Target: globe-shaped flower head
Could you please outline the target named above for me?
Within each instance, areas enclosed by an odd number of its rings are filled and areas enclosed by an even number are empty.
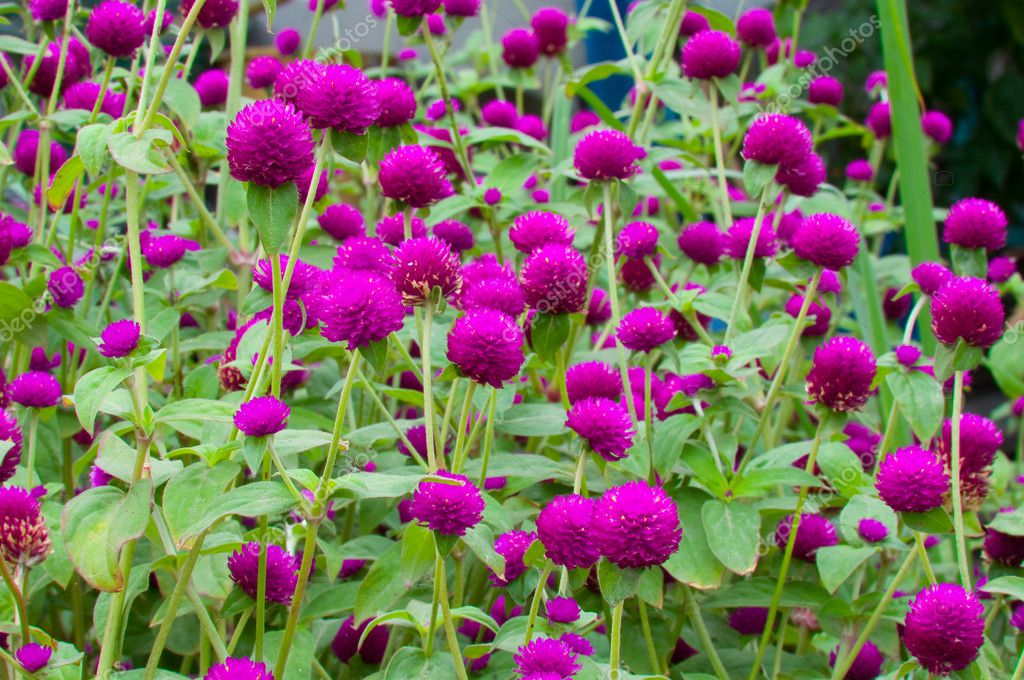
[[[105,0],[91,10],[86,28],[86,36],[92,44],[112,57],[131,57],[144,42],[146,37],[144,31],[145,15],[135,4],[119,0]]]
[[[229,75],[222,69],[214,68],[201,73],[193,84],[203,107],[217,107],[226,103],[229,84]]]
[[[881,675],[881,671],[885,658],[874,643],[868,639],[858,652],[852,664],[843,676],[844,680],[874,680]],[[842,647],[838,647],[830,653],[829,660],[830,667],[834,668]]]
[[[38,643],[28,643],[19,647],[15,653],[15,657],[18,662],[24,669],[30,673],[35,673],[46,667],[50,660],[53,650],[52,648]]]
[[[265,395],[243,403],[237,409],[233,419],[235,425],[243,434],[253,437],[264,437],[281,431],[287,427],[287,421],[291,412],[289,407],[275,396]]]
[[[268,544],[266,548],[266,584],[265,597],[267,603],[275,603],[289,606],[292,600],[297,581],[300,563],[296,557],[276,544]],[[258,593],[260,548],[259,542],[247,542],[228,557],[228,568],[231,579],[251,598],[255,599]]]
[[[230,174],[237,180],[274,188],[299,179],[307,169],[313,165],[313,153],[314,145],[309,127],[302,116],[293,106],[276,99],[256,101],[244,107],[228,126],[226,139],[227,157]]]
[[[818,213],[805,217],[793,235],[792,242],[795,254],[799,257],[805,259],[822,268],[834,270],[839,270],[852,264],[859,250],[860,237],[856,227],[840,216],[827,213]]]
[[[518,678],[533,680],[561,680],[572,678],[582,667],[577,661],[578,655],[562,640],[543,637],[539,637],[518,648],[514,656],[515,670]]]
[[[999,250],[1005,246],[1008,220],[1002,209],[993,202],[978,198],[964,198],[951,206],[944,223],[943,238],[945,242],[969,249],[983,248],[989,251]]]
[[[532,30],[523,28],[512,28],[501,38],[502,50],[502,58],[506,65],[512,68],[531,68],[539,57],[540,45],[538,37]]]
[[[283,56],[289,56],[295,53],[300,46],[302,37],[298,30],[294,28],[285,28],[275,36],[275,45],[279,53]]]
[[[556,244],[548,244],[538,249],[526,258],[520,271],[520,281],[528,305],[541,312],[554,314],[567,312],[574,313],[582,310],[586,300],[588,274],[585,260],[579,252],[568,246]]]
[[[843,95],[843,87],[842,82],[837,79],[830,76],[822,76],[812,80],[808,87],[808,102],[815,104],[825,104],[833,106],[838,106],[842,99]]]
[[[644,481],[635,481],[607,489],[597,504],[593,518],[593,534],[602,555],[611,562],[622,568],[641,568],[663,564],[678,549],[682,533],[676,504],[660,486],[650,486]]]
[[[238,0],[206,0],[198,13],[198,22],[202,27],[207,29],[224,28],[228,26],[238,10]],[[196,0],[182,0],[181,7],[182,14],[188,16]]]
[[[698,222],[686,226],[678,236],[677,244],[683,254],[695,262],[710,267],[718,263],[725,250],[725,236],[713,222]]]
[[[800,520],[797,525],[796,534],[793,538],[793,556],[803,561],[813,563],[816,559],[817,552],[820,548],[837,545],[838,539],[835,528],[828,519],[818,514],[805,513],[800,515]],[[790,539],[794,519],[793,515],[789,515],[780,522],[776,530],[775,539],[778,546],[784,549]]]
[[[983,546],[985,556],[992,561],[1009,567],[1020,568],[1024,562],[1024,537],[1011,535],[987,526]],[[1006,508],[1005,512],[1012,512],[1012,508]]]
[[[531,211],[516,217],[509,229],[508,235],[514,247],[521,252],[529,254],[547,244],[559,244],[563,246],[571,246],[576,232],[569,226],[568,220],[561,215],[544,211]]]
[[[602,555],[596,542],[593,527],[595,503],[592,499],[573,494],[571,495],[557,496],[543,506],[536,520],[538,536],[544,546],[547,557],[557,565],[572,569],[592,567]]]
[[[0,551],[9,565],[20,565],[29,567],[43,561],[52,549],[47,525],[38,501],[34,495],[24,488],[11,486],[0,486]]]
[[[53,21],[64,18],[67,12],[67,0],[29,0],[29,7],[32,18],[37,21]]]
[[[585,398],[598,397],[618,402],[622,394],[622,381],[619,372],[611,366],[601,361],[589,361],[572,366],[566,372],[565,378],[567,395],[571,405]]]
[[[225,659],[224,663],[212,666],[204,677],[204,680],[274,680],[273,672],[262,662],[258,662],[245,658],[234,658],[230,657]]]
[[[616,336],[628,350],[649,353],[658,347],[673,339],[676,334],[675,328],[670,318],[659,310],[652,307],[639,307],[627,313],[622,319],[616,331]]]
[[[951,672],[964,669],[976,658],[984,640],[984,607],[973,593],[966,592],[959,584],[937,583],[922,590],[912,601],[904,622],[903,644],[927,671],[939,675],[947,675]]]
[[[398,16],[406,17],[419,18],[436,12],[441,5],[441,0],[389,0],[389,4]]]
[[[547,601],[546,606],[546,611],[549,622],[556,623],[573,623],[579,619],[581,614],[581,609],[578,603],[573,599],[569,597],[554,597]]]
[[[584,440],[593,451],[605,459],[611,461],[619,460],[625,457],[633,442],[634,431],[629,413],[621,403],[604,397],[588,397],[575,402],[568,414],[566,426]]]
[[[970,509],[976,509],[988,494],[989,486],[990,467],[993,463],[997,452],[1004,442],[1004,435],[995,422],[983,416],[971,413],[963,413],[960,419],[959,431],[960,485],[964,506]],[[943,423],[940,435],[934,443],[935,452],[947,471],[952,471],[952,419],[946,419]]]
[[[380,113],[375,124],[379,127],[395,127],[411,121],[415,116],[417,109],[415,93],[402,78],[386,78],[376,82],[376,90],[380,105]]]
[[[526,553],[537,537],[535,533],[519,530],[511,530],[501,534],[494,540],[494,549],[496,553],[504,558],[505,563],[504,576],[500,576],[492,571],[487,575],[492,583],[499,587],[505,587],[524,573],[526,569],[524,558]]]
[[[343,64],[329,64],[309,69],[309,83],[304,87],[299,89],[297,95],[297,107],[309,117],[311,126],[317,129],[333,128],[340,131],[361,134],[378,119],[381,110],[376,87],[359,68]]]
[[[73,267],[65,266],[52,271],[48,279],[47,288],[56,306],[67,309],[73,307],[84,296],[84,283],[81,277]]]
[[[869,111],[865,121],[866,126],[872,131],[877,138],[882,139],[888,138],[892,133],[891,109],[889,102],[880,102],[873,105]]]
[[[436,475],[455,481],[457,483],[444,483],[425,480],[420,482],[414,492],[411,507],[412,515],[420,524],[443,535],[460,536],[481,521],[485,503],[479,489],[465,476],[441,470]]]
[[[617,239],[617,246],[618,252],[627,257],[640,259],[646,257],[653,257],[657,251],[658,232],[655,226],[647,222],[637,221],[625,225],[619,233]]]
[[[921,124],[923,132],[937,144],[945,144],[951,137],[953,133],[953,124],[949,117],[944,113],[940,111],[926,111],[921,118]]]
[[[801,120],[784,114],[766,114],[757,118],[749,127],[744,137],[742,155],[747,160],[752,160],[763,164],[789,167],[797,165],[811,152],[813,143],[810,132]]]
[[[298,109],[298,96],[300,92],[310,86],[313,81],[318,77],[322,65],[317,62],[306,59],[298,59],[283,66],[274,82],[274,97],[294,106]]]
[[[811,152],[795,165],[789,166],[780,166],[775,175],[775,180],[792,194],[798,196],[809,197],[814,195],[826,178],[826,170],[823,159],[816,153]]]
[[[22,445],[23,438],[20,426],[14,414],[0,407],[0,441],[10,445],[0,462],[0,485],[13,477],[17,470],[17,466],[21,459]]]
[[[250,62],[246,69],[246,80],[250,86],[257,89],[269,87],[273,86],[282,68],[282,64],[277,58],[272,55],[263,55],[255,58]]]
[[[362,214],[356,207],[343,203],[329,205],[317,219],[319,226],[330,235],[339,241],[344,241],[350,238],[365,236],[366,228]]]
[[[345,273],[345,277],[331,278],[317,305],[317,313],[322,326],[322,336],[331,342],[346,342],[349,350],[355,350],[386,339],[391,333],[400,330],[404,324],[405,312],[401,297],[390,280],[372,271],[362,270],[353,270]],[[352,239],[371,241],[371,239]]]
[[[876,370],[875,358],[867,344],[851,337],[841,336],[828,340],[815,351],[811,368],[806,380],[810,398],[834,411],[842,412],[859,410],[869,398]]]
[[[736,27],[738,36],[746,45],[754,47],[767,47],[777,39],[772,12],[762,8],[754,8],[743,13],[737,21]]]
[[[950,479],[943,465],[933,453],[918,446],[907,446],[888,454],[879,466],[876,481],[876,488],[882,501],[894,510],[902,512],[925,512],[942,505],[945,494],[949,492]]]
[[[500,388],[504,382],[512,379],[517,375],[525,357],[523,351],[524,336],[521,330],[512,318],[502,312],[489,309],[474,309],[456,320],[448,335],[447,357],[466,376],[478,383]]]
[[[452,194],[453,188],[448,180],[444,164],[435,152],[428,148],[417,145],[406,145],[392,150],[381,160],[378,175],[382,195],[415,208],[426,207]]]
[[[948,345],[955,345],[961,339],[968,345],[985,349],[993,345],[1002,336],[1005,314],[998,291],[984,280],[972,277],[959,277],[952,280],[938,290],[931,298],[932,329],[938,339]]]
[[[627,179],[640,171],[636,164],[644,155],[643,149],[633,144],[629,137],[617,130],[599,130],[588,133],[578,142],[574,154],[574,167],[584,179],[595,180]]]
[[[954,274],[947,268],[941,264],[936,262],[924,262],[912,268],[911,275],[914,281],[920,288],[922,293],[926,295],[932,296],[947,283],[951,281],[955,278]]]
[[[102,332],[100,337],[101,341],[98,348],[102,355],[109,358],[119,358],[129,355],[137,346],[139,341],[141,329],[138,323],[130,319],[125,319],[109,324]]]
[[[545,7],[538,10],[531,18],[530,23],[539,43],[540,50],[544,55],[553,56],[564,52],[568,43],[568,33],[569,17],[560,9],[553,7]]]
[[[61,398],[62,390],[58,379],[46,372],[38,371],[28,371],[17,376],[10,385],[8,392],[11,401],[28,408],[44,408],[55,406]]]
[[[446,242],[436,238],[413,238],[402,242],[394,251],[395,261],[390,275],[407,306],[421,306],[427,303],[435,287],[440,288],[441,296],[445,298],[459,293],[462,285],[461,265],[457,256]]]
[[[682,65],[684,74],[689,78],[704,80],[727,77],[736,71],[741,57],[741,48],[738,42],[725,32],[713,30],[703,30],[693,35],[685,44],[682,51]]]

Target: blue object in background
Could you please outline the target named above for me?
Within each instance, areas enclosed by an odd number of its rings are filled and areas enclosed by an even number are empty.
[[[606,61],[615,61],[625,58],[625,50],[614,32],[610,34],[591,31],[586,35],[585,42],[588,64]],[[632,77],[619,74],[589,84],[590,89],[613,111],[619,108],[633,84]],[[610,2],[616,2],[622,16],[626,15],[629,2],[625,0],[595,0],[589,4],[588,15],[613,23],[614,19],[611,11]],[[576,0],[577,11],[581,10],[585,0]]]

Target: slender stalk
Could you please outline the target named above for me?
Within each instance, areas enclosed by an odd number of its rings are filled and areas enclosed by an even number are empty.
[[[769,200],[769,194],[774,182],[769,182],[763,189],[754,221],[741,270],[726,330],[724,343],[727,344],[731,337],[735,334],[739,311],[746,297],[746,289],[752,267],[759,236],[763,223]]]
[[[609,662],[610,672],[609,676],[611,680],[619,680],[620,676],[620,660],[622,619],[624,607],[624,600],[620,600],[614,607],[612,613],[610,635],[610,658]]]
[[[297,626],[304,595],[311,569],[316,548],[316,539],[320,523],[320,519],[316,519],[307,522],[306,533],[300,569],[287,620],[275,666],[274,677],[283,678],[285,674],[285,668],[291,648]]]
[[[652,674],[657,674],[662,672],[662,663],[658,656],[656,648],[654,643],[649,619],[645,602],[641,598],[637,598],[639,619],[640,617],[641,626],[646,648],[651,666],[651,670]]]
[[[38,409],[34,408],[29,408],[29,415],[28,440],[26,447],[27,449],[27,459],[26,463],[27,473],[27,477],[26,488],[32,489],[34,480],[34,473],[37,435],[39,416]]]
[[[463,171],[463,175],[468,181],[473,178],[472,169],[458,126],[442,62],[427,23],[425,15],[422,24],[422,33],[432,59],[443,101],[444,101],[456,155]]]
[[[395,22],[395,16],[394,11],[388,3],[385,18],[385,30],[381,55],[380,78],[387,78],[390,53],[390,44]]]
[[[713,80],[709,85],[709,93],[711,116],[711,123],[717,175],[717,182],[719,186],[720,197],[726,229],[730,228],[733,224],[733,219],[725,171],[725,164],[722,138],[718,114],[719,100],[717,84]],[[752,242],[756,243],[756,231],[752,236]]]
[[[644,432],[648,450],[649,458],[648,482],[653,486],[656,482],[658,475],[655,464],[653,430],[652,380],[655,361],[655,356],[652,352],[645,367],[643,393],[644,391]]]
[[[467,427],[472,405],[472,399],[477,383],[471,379],[468,383],[457,426],[456,441],[452,469],[455,472],[461,472],[463,465],[468,454],[465,447],[466,431]]]
[[[604,241],[606,269],[608,281],[608,291],[612,313],[612,323],[614,328],[618,328],[621,320],[621,311],[618,292],[614,254],[615,241],[613,223],[613,205],[611,187],[609,181],[602,184],[603,195]],[[620,374],[630,414],[635,424],[638,420],[638,415],[629,381],[628,364],[628,358],[625,349],[621,343],[616,343]]]
[[[845,677],[857,656],[883,615],[885,609],[903,579],[909,572],[919,553],[912,549],[908,554],[862,630],[853,646],[841,661],[836,662],[832,676],[832,680],[839,680]]]
[[[284,354],[283,308],[285,300],[286,292],[282,278],[281,257],[275,253],[270,255],[272,274],[272,312],[270,324],[270,332],[272,336],[272,350],[273,362],[271,366],[271,392],[276,397],[280,397],[283,372]]]
[[[729,680],[729,675],[718,653],[714,643],[706,626],[699,608],[693,595],[692,589],[687,584],[680,584],[683,593],[686,611],[702,645],[704,651],[708,656],[716,676],[721,680]]]
[[[333,472],[339,450],[344,418],[361,360],[361,354],[357,351],[351,353],[349,365],[339,400],[336,416],[326,459],[317,490],[316,502],[321,503],[325,499],[327,486]]]
[[[156,55],[162,48],[160,35],[162,23],[161,19],[165,10],[165,0],[158,0],[155,9],[153,26],[150,33],[143,69],[143,74],[136,111],[134,117],[133,126],[138,127],[143,118]],[[170,69],[172,65],[178,59],[175,53],[173,61],[169,58],[165,66],[165,71]],[[179,33],[178,37],[187,36],[187,30],[183,24]],[[204,5],[206,0],[200,0],[195,4]],[[194,10],[197,17],[199,8]],[[135,79],[129,78],[130,83]]]
[[[317,0],[317,1],[311,25],[305,46],[304,46],[302,58],[309,59],[317,36],[318,30],[324,13],[325,0]]]
[[[552,569],[552,562],[546,561],[541,573],[536,587],[531,600],[524,640],[525,643],[529,643],[532,639],[534,629],[539,608],[540,601],[543,597],[547,581]]]
[[[1022,651],[1014,670],[1011,680],[1021,680],[1024,676],[1024,651]]]
[[[488,403],[488,408],[487,419],[481,456],[481,470],[479,484],[480,488],[483,488],[486,482],[486,478],[491,451],[493,446],[494,432],[494,422],[496,415],[496,410],[497,388],[492,388]]]
[[[432,386],[432,375],[430,351],[431,331],[433,316],[433,304],[429,302],[424,309],[424,319],[422,331],[422,342],[420,348],[423,370],[424,415],[425,421],[428,462],[430,472],[436,472],[439,468],[443,469],[443,461],[439,461],[439,458],[443,459],[443,448],[439,456],[435,449],[435,429]]]
[[[15,601],[15,605],[18,616],[18,622],[22,640],[22,644],[28,644],[31,640],[31,630],[27,614],[27,610],[22,590],[13,577],[5,558],[0,553],[0,575],[7,586]]]
[[[953,403],[951,441],[951,476],[953,519],[956,545],[957,561],[961,583],[966,590],[971,591],[972,587],[965,536],[961,487],[961,446],[960,435],[963,406],[963,392],[964,372],[959,370],[954,373]]]
[[[437,591],[439,595],[439,603],[441,609],[446,638],[456,673],[456,677],[460,680],[468,680],[462,655],[459,645],[453,618],[451,613],[447,588],[444,560],[438,552],[437,557],[438,562],[437,573],[439,577]]]
[[[758,646],[757,653],[747,680],[755,680],[761,672],[761,665],[768,647],[786,580],[795,547],[795,539],[799,529],[801,515],[807,498],[809,487],[805,483],[800,489],[784,551],[783,558],[772,599],[770,605],[768,615]],[[813,474],[815,463],[827,425],[830,419],[826,414],[819,422],[805,468],[808,475]]]
[[[158,83],[155,90],[152,102],[148,107],[145,117],[140,121],[139,114],[142,110],[145,102],[145,91],[149,81],[148,74],[152,71],[153,48],[147,56],[147,76],[143,81],[139,107],[136,114],[134,129],[135,135],[140,138],[152,125],[160,105],[164,98],[167,86],[172,77],[183,46],[201,10],[205,4],[205,0],[196,0],[185,17],[166,61]],[[164,0],[158,0],[157,17],[162,15]],[[160,23],[156,21],[155,27]],[[151,40],[151,48],[154,46]]]
[[[652,56],[648,63],[646,75],[646,80],[653,78],[660,69],[666,56],[670,54],[670,47],[678,37],[678,29],[686,4],[686,0],[674,0],[668,11]],[[651,95],[649,90],[642,88],[638,93],[637,99],[627,126],[627,134],[636,141],[636,133],[642,111],[644,110]],[[581,12],[580,17],[584,16],[586,12]],[[637,81],[638,86],[643,81]],[[628,46],[625,51],[630,52]]]

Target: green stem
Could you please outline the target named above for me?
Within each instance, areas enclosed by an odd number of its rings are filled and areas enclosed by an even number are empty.
[[[283,308],[286,294],[282,278],[281,257],[273,252],[270,256],[272,275],[272,312],[270,324],[270,331],[272,335],[272,350],[273,362],[271,366],[271,392],[276,397],[280,397],[283,372],[284,354]]]
[[[285,678],[285,669],[297,626],[306,587],[310,573],[316,548],[316,539],[320,523],[318,518],[307,523],[305,540],[299,574],[275,667],[274,677]]]
[[[430,351],[431,331],[433,319],[433,305],[429,300],[424,309],[424,320],[422,330],[422,342],[420,348],[423,370],[424,417],[425,419],[426,439],[429,469],[432,473],[443,467],[443,451],[443,447],[441,453],[435,451],[435,429],[432,386],[432,375]]]
[[[305,46],[304,46],[302,58],[309,59],[317,36],[318,30],[324,13],[325,0],[317,0],[317,1],[311,25]]]
[[[529,643],[532,639],[533,632],[536,622],[540,602],[543,596],[547,581],[552,569],[552,562],[546,561],[541,573],[536,587],[531,600],[525,633],[524,642]]]
[[[619,680],[620,676],[620,660],[622,620],[624,605],[624,600],[620,600],[614,607],[612,613],[610,636],[610,657],[609,662],[610,672],[609,674],[610,680]]]
[[[929,584],[934,585],[937,581],[936,577],[927,552],[924,542],[925,535],[921,532],[914,531],[914,535],[916,547],[928,580]]]
[[[466,431],[468,425],[469,415],[472,405],[472,398],[477,384],[474,380],[470,380],[467,387],[458,422],[457,423],[458,430],[456,434],[456,440],[454,456],[452,467],[453,472],[461,472],[468,454],[465,447]]]
[[[717,83],[713,81],[709,85],[709,93],[711,116],[711,121],[716,167],[717,179],[725,224],[727,229],[732,227],[733,223],[731,204],[725,172],[725,163],[721,131],[718,116],[719,99]],[[751,237],[752,243],[756,243],[756,230],[759,226],[755,225],[755,231]],[[765,192],[771,184],[765,187]],[[762,196],[762,203],[766,200]],[[742,279],[741,283],[746,281]]]
[[[761,672],[761,667],[774,626],[786,580],[795,547],[795,539],[799,529],[801,515],[807,498],[809,487],[805,483],[800,489],[784,551],[783,558],[772,599],[770,605],[768,615],[758,646],[757,653],[747,680],[755,680]],[[805,468],[805,472],[809,475],[813,475],[814,468],[823,437],[829,421],[829,415],[824,415],[819,422]]]
[[[613,204],[610,182],[603,182],[602,187],[603,194],[604,242],[606,269],[608,281],[608,291],[612,313],[612,326],[617,329],[621,320],[621,312],[618,291],[614,253],[615,243],[613,221]],[[623,343],[617,342],[616,345],[620,374],[630,414],[634,423],[638,422],[637,410],[634,403],[632,391],[630,387],[628,369],[628,358]]]
[[[155,18],[150,34],[144,63],[138,102],[133,121],[133,126],[137,128],[143,119],[151,77],[157,53],[162,51],[161,36],[161,18],[165,10],[165,0],[158,0],[155,9]],[[173,62],[169,59],[165,66],[165,71],[170,71]],[[178,37],[187,36],[187,31],[183,25]],[[206,0],[199,0],[196,4],[203,5]],[[198,16],[199,9],[194,9],[196,16]],[[133,82],[135,78],[129,78],[129,83]],[[175,62],[178,55],[174,55]]]
[[[27,477],[26,488],[32,489],[34,481],[34,473],[36,448],[36,444],[39,416],[37,408],[30,408],[29,414],[28,441],[26,445],[27,451],[27,459],[26,463],[27,473]]]
[[[226,248],[229,253],[234,253],[236,249],[234,243],[228,238],[206,206],[204,201],[171,149],[165,147],[164,154],[185,189],[187,195],[199,214],[200,220],[218,242]]]
[[[637,598],[639,616],[646,648],[651,666],[651,670],[652,674],[658,674],[662,672],[662,663],[658,656],[656,648],[654,643],[649,619],[645,602],[641,598]]]
[[[438,552],[436,556],[438,564],[437,568],[438,582],[437,590],[439,597],[439,602],[442,614],[446,638],[456,673],[456,677],[460,680],[468,680],[462,655],[459,645],[453,619],[450,608],[448,595],[444,560]]]
[[[719,680],[729,680],[729,675],[719,655],[701,614],[700,610],[693,595],[692,589],[687,584],[680,584],[683,594],[687,613],[700,641],[704,651],[707,655],[714,671]]]
[[[0,573],[11,594],[15,601],[15,605],[18,616],[18,622],[23,645],[31,642],[31,630],[27,614],[27,610],[23,593],[13,577],[5,558],[0,553]]]
[[[152,126],[160,105],[163,101],[168,83],[172,77],[183,46],[206,0],[196,0],[185,17],[164,66],[152,100],[140,125],[139,117],[146,100],[145,92],[149,79],[148,74],[152,72],[153,48],[147,56],[146,76],[143,81],[139,105],[135,119],[134,132],[137,137],[141,138],[142,134]],[[158,0],[157,17],[161,16],[164,0]],[[159,24],[159,19],[155,24]]]
[[[395,22],[395,16],[394,11],[388,3],[385,18],[385,28],[381,58],[380,76],[382,79],[387,77],[390,54],[390,45]]]
[[[724,344],[728,344],[728,342],[735,333],[740,309],[746,297],[746,290],[755,255],[758,239],[763,223],[773,182],[769,182],[763,189],[754,221],[741,270],[725,334]]]
[[[956,544],[957,560],[961,584],[969,593],[972,587],[965,537],[961,485],[961,444],[960,440],[961,422],[963,407],[963,392],[964,372],[959,370],[954,373],[953,403],[951,439],[951,477],[953,518]]]
[[[361,359],[361,354],[357,351],[351,353],[349,365],[339,400],[331,438],[326,459],[316,494],[316,503],[322,503],[325,499],[328,483],[331,478],[340,447],[341,435],[345,415]]]
[[[497,388],[492,388],[488,403],[488,408],[487,419],[481,455],[481,471],[479,484],[480,488],[484,488],[494,437],[494,420],[496,416],[496,410]]]
[[[464,176],[469,182],[473,180],[472,168],[459,129],[454,110],[440,55],[437,50],[425,16],[422,23],[422,33],[432,59],[443,101],[444,101],[456,155],[463,170]]]

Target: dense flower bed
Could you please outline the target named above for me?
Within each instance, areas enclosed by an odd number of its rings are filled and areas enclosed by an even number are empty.
[[[230,0],[188,0],[172,15],[163,3],[107,0],[85,11],[72,0],[28,0],[21,35],[1,36],[5,140],[0,227],[0,657],[10,677],[247,680],[326,678],[741,678],[1012,677],[1024,674],[1016,631],[1024,627],[1024,511],[1017,510],[1024,478],[1024,359],[1014,318],[1023,283],[1005,249],[1008,219],[997,204],[971,196],[936,214],[927,195],[926,163],[953,132],[941,111],[919,111],[909,52],[898,54],[861,89],[834,78],[842,65],[797,47],[803,2],[727,16],[677,0],[641,0],[611,23],[544,8],[503,36],[493,36],[481,0],[374,1],[369,19],[387,33],[384,63],[366,67],[353,49],[320,50],[296,30],[276,27],[276,53],[245,57],[249,7]],[[592,30],[627,47],[627,59],[574,69],[567,51]],[[635,80],[623,106],[602,104],[590,86],[620,73]],[[965,391],[991,377],[1002,396],[991,414],[965,407]],[[902,22],[872,16],[888,46],[908,46]],[[459,50],[451,38],[482,12],[486,21]],[[852,97],[872,104],[863,124],[841,113]],[[314,28],[335,2],[310,1]],[[863,156],[841,169],[829,157],[854,151]]]

